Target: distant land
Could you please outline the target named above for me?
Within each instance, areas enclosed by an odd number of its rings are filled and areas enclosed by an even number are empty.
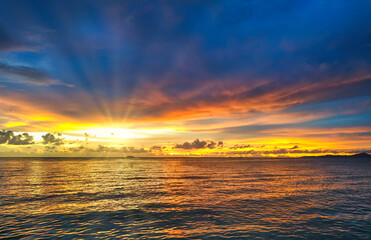
[[[316,156],[304,156],[298,158],[340,158],[338,157],[343,158],[371,158],[371,155],[365,152],[361,152],[363,153],[360,153],[352,155],[332,155]]]

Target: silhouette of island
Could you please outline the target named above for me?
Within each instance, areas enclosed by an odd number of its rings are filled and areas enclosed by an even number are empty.
[[[363,152],[358,154],[352,155],[352,157],[363,158],[371,158],[371,155],[365,152]]]
[[[359,153],[351,155],[330,155],[318,156],[312,157],[314,156],[304,156],[300,158],[340,158],[354,158],[371,159],[371,155],[366,152],[361,152],[363,153]]]

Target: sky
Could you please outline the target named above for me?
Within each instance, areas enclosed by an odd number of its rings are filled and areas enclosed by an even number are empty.
[[[318,0],[298,1],[294,0],[270,1],[261,0],[165,1],[38,1],[2,0],[0,11],[0,130],[0,156],[150,156],[293,157],[308,155],[351,154],[371,150],[371,0]]]

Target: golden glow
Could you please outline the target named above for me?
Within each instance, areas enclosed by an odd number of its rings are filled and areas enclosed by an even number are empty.
[[[78,135],[85,136],[87,136],[86,135],[91,138],[105,140],[113,140],[128,139],[147,138],[153,136],[153,135],[164,134],[171,132],[174,129],[138,129],[118,128],[114,128],[110,127],[106,128],[101,128],[97,127],[99,128],[91,128],[83,130],[73,131],[69,131],[65,133],[70,134]]]
[[[58,120],[54,117],[49,115],[32,115],[34,116],[30,116],[30,120],[37,121],[54,121]]]
[[[86,133],[91,136],[98,138],[107,139],[115,138],[124,139],[141,138],[145,137],[145,135],[141,135],[130,129],[109,128],[97,128],[95,129],[90,129],[83,131],[75,131],[78,133]]]
[[[0,154],[6,153],[10,156],[26,153],[32,154],[83,155],[89,151],[77,151],[71,148],[78,148],[82,146],[86,149],[92,150],[91,154],[98,154],[96,150],[101,146],[111,148],[103,154],[115,155],[124,147],[144,148],[146,151],[130,153],[126,152],[121,154],[129,155],[150,156],[194,156],[247,157],[263,156],[276,157],[288,156],[293,157],[309,155],[345,154],[352,152],[366,151],[371,148],[370,126],[321,128],[311,127],[297,127],[293,128],[288,124],[293,124],[331,117],[333,114],[323,112],[313,113],[302,112],[294,113],[283,113],[278,111],[248,115],[230,115],[231,110],[245,105],[229,103],[224,103],[220,106],[212,106],[204,105],[182,109],[174,109],[166,114],[153,117],[129,118],[116,121],[99,113],[93,113],[88,116],[74,119],[53,112],[53,109],[44,108],[21,95],[6,98],[0,96],[0,104],[6,109],[16,109],[16,111],[8,111],[2,118],[4,123],[0,123],[0,129],[11,130],[18,134],[27,132],[34,137],[34,145],[0,145]],[[195,139],[206,140],[217,142],[221,139],[224,143],[224,147],[183,149],[175,147],[176,145],[194,141]],[[62,145],[44,145],[42,136],[48,133],[59,134],[58,138],[64,139]],[[283,127],[261,129],[252,127],[251,131],[228,133],[228,129],[246,126],[255,126],[274,125],[282,123]],[[250,145],[249,147],[233,149],[235,145]],[[45,147],[53,148],[55,152],[47,151]],[[268,102],[266,110],[270,108]],[[281,148],[287,150],[280,152]]]
[[[28,125],[26,123],[20,122],[13,122],[15,123],[9,123],[4,125],[9,128],[15,127]]]

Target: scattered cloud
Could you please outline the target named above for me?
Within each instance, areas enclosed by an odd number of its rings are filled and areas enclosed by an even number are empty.
[[[212,149],[218,147],[223,147],[223,141],[219,141],[217,144],[216,142],[207,140],[208,141],[201,141],[198,139],[197,139],[192,142],[185,142],[182,144],[176,144],[174,148],[185,149],[198,149],[207,148]]]
[[[0,132],[0,144],[17,145],[27,145],[34,144],[33,137],[27,133],[16,134],[12,131],[8,130],[9,131],[3,130],[1,131]]]
[[[155,150],[160,151],[162,150],[162,147],[160,146],[153,146],[149,149],[157,151]]]
[[[87,149],[85,147],[81,145],[82,146],[77,147],[73,147],[69,148],[69,151],[74,152],[81,152]]]
[[[64,144],[64,140],[63,138],[59,138],[52,134],[52,133],[48,133],[42,136],[43,142],[41,143],[45,144],[60,145]],[[61,136],[61,134],[59,133],[55,134],[58,136]]]

